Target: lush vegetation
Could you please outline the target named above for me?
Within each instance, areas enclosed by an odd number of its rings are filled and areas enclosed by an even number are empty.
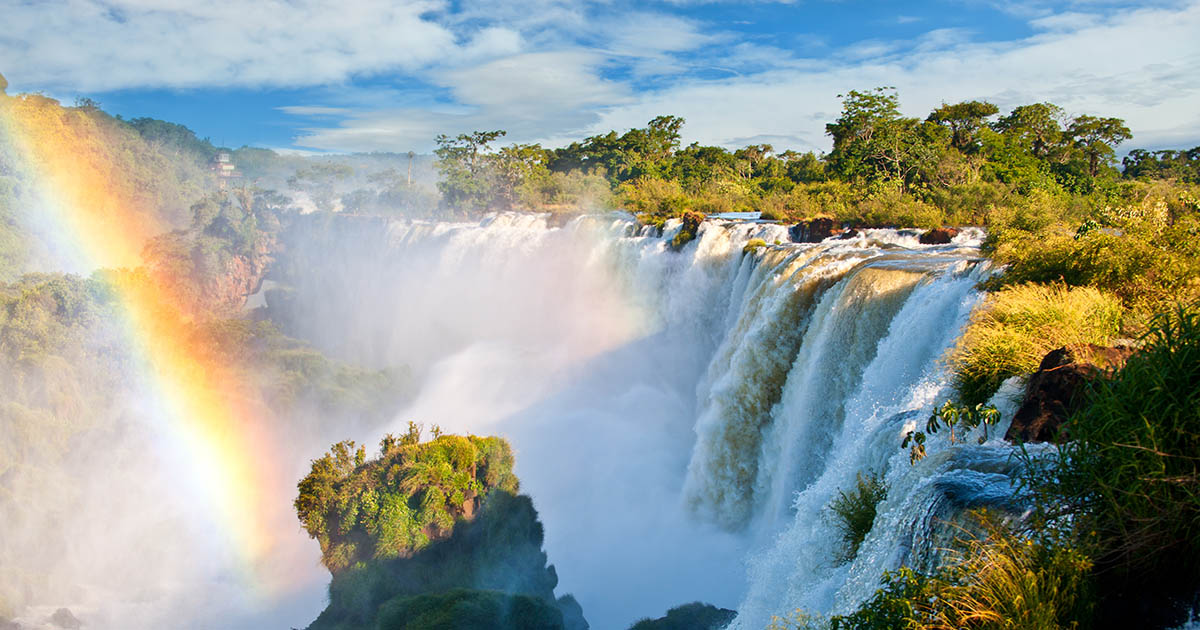
[[[12,281],[23,272],[48,266],[49,242],[40,227],[38,212],[44,208],[44,200],[37,196],[31,180],[43,175],[47,165],[25,160],[30,156],[21,149],[24,142],[46,143],[45,151],[61,161],[55,168],[70,168],[76,176],[94,186],[104,186],[107,193],[124,201],[123,211],[138,217],[140,225],[166,228],[181,227],[192,217],[187,210],[192,202],[217,187],[207,163],[216,149],[181,126],[145,118],[126,121],[109,115],[87,100],[66,108],[57,101],[37,94],[0,95],[0,114],[15,123],[0,127],[0,280]]]
[[[825,127],[834,144],[830,154],[780,152],[765,143],[735,150],[695,144],[681,146],[682,118],[659,115],[644,127],[593,136],[558,149],[518,144],[492,148],[505,134],[501,130],[437,138],[443,207],[459,212],[523,209],[559,211],[572,204],[581,209],[621,206],[648,220],[694,212],[760,211],[766,219],[799,220],[825,216],[848,224],[912,226],[1004,224],[1018,229],[1040,219],[1044,226],[1065,220],[1072,233],[1093,213],[1110,208],[1175,201],[1175,191],[1156,188],[1154,181],[1169,180],[1190,191],[1200,178],[1199,151],[1132,151],[1118,171],[1115,148],[1132,137],[1120,118],[1073,115],[1050,103],[1018,106],[1004,115],[991,103],[975,101],[942,105],[923,119],[903,116],[897,92],[889,88],[847,92],[840,116]]]
[[[530,627],[581,630],[587,627],[578,604],[570,595],[554,598],[557,576],[541,548],[544,532],[529,498],[518,494],[511,450],[503,439],[441,435],[421,443],[419,426],[411,424],[406,435],[384,437],[379,458],[367,460],[365,450],[351,442],[336,443],[328,454],[312,462],[312,472],[300,482],[295,507],[303,526],[322,545],[323,561],[333,574],[329,605],[310,628],[325,629],[455,627]]]
[[[923,630],[954,630],[968,628],[995,630],[1018,628],[1031,630],[1092,627],[1088,583],[1089,559],[1068,547],[1055,546],[1016,536],[992,514],[977,513],[982,535],[963,538],[957,549],[951,550],[942,568],[933,575],[927,575],[905,568],[886,574],[881,589],[858,610],[848,615],[835,616],[828,620],[828,627],[837,630],[881,630],[899,628]],[[816,620],[799,616],[811,627],[817,625]],[[806,627],[794,622],[790,627]]]
[[[420,427],[410,423],[409,432],[399,437],[389,434],[381,441],[379,458],[367,461],[364,447],[356,447],[353,441],[340,442],[322,457],[313,461],[311,472],[300,482],[295,507],[305,530],[321,544],[324,563],[334,574],[372,559],[408,556],[434,541],[448,536],[459,519],[470,517],[493,490],[516,493],[519,485],[512,471],[513,458],[510,447],[503,439],[438,435],[430,442],[420,443]]]
[[[496,630],[560,630],[564,628],[563,615],[559,609],[541,599],[525,595],[516,595],[495,591],[455,589],[450,591],[395,598],[381,606],[376,627],[380,630],[443,630],[449,628],[486,628]]]
[[[878,504],[886,498],[888,488],[880,476],[860,473],[857,477],[855,486],[847,490],[839,490],[838,495],[829,506],[834,525],[842,537],[842,547],[838,560],[843,562],[852,560],[857,554],[860,544],[872,528],[876,515]]]
[[[1200,357],[1200,309],[1195,305],[1164,313],[1154,321],[1141,352],[1133,355],[1113,379],[1098,382],[1090,393],[1089,402],[1070,419],[1073,440],[1061,446],[1055,461],[1033,461],[1025,482],[1038,496],[1039,526],[1067,538],[1095,560],[1099,610],[1108,623],[1164,623],[1177,620],[1200,591]]]
[[[700,602],[694,602],[670,609],[664,617],[653,619],[648,618],[640,620],[632,625],[628,630],[720,630],[729,624],[736,615],[735,611],[718,607]]]
[[[1046,352],[1069,344],[1090,343],[1105,345],[1119,334],[1122,314],[1121,303],[1113,296],[1090,286],[1074,288],[1059,284],[1042,285],[1029,283],[1007,286],[988,295],[948,358],[955,375],[955,387],[961,402],[970,405],[986,402],[1007,378],[1034,373]]]

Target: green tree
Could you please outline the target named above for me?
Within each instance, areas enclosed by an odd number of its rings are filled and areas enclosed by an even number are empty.
[[[836,122],[825,125],[827,134],[833,137],[834,145],[827,161],[834,172],[849,180],[864,180],[868,182],[892,180],[905,187],[918,168],[932,158],[931,130],[923,128],[917,119],[902,117],[898,109],[899,101],[894,88],[882,87],[866,92],[852,91],[842,97],[844,110]]]
[[[828,158],[828,163],[834,172],[846,179],[870,178],[876,171],[873,161],[880,139],[894,129],[901,117],[898,107],[898,96],[893,88],[880,87],[870,91],[861,92],[854,89],[845,95],[839,95],[843,103],[842,115],[834,122],[826,124],[826,133],[833,138],[833,149]]]
[[[1038,159],[1050,160],[1061,145],[1063,132],[1060,122],[1065,115],[1064,109],[1050,103],[1038,103],[1014,108],[1010,114],[999,119],[994,126],[995,130],[1005,135],[1016,139]]]
[[[817,182],[826,180],[826,163],[813,152],[800,153],[789,150],[780,154],[779,158],[784,162],[788,178],[798,183]]]
[[[1106,167],[1113,163],[1115,156],[1115,147],[1132,136],[1131,132],[1122,119],[1110,117],[1104,118],[1082,115],[1073,119],[1066,132],[1066,136],[1070,138],[1074,147],[1082,153],[1087,163],[1087,173],[1092,178],[1097,177],[1102,167]]]
[[[336,197],[336,184],[354,175],[354,169],[350,165],[331,161],[315,163],[303,168],[298,169],[287,181],[289,188],[302,191],[308,195],[319,210],[326,211],[334,210],[334,201]]]
[[[1149,151],[1141,149],[1134,149],[1122,160],[1124,176],[1128,178],[1151,179],[1173,179],[1181,182],[1200,183],[1200,146],[1187,150],[1165,150]]]
[[[435,154],[438,158],[437,167],[442,178],[438,185],[443,205],[465,213],[484,211],[492,205],[494,197],[494,184],[493,153],[489,145],[507,133],[502,130],[489,131],[476,131],[469,134],[461,134],[453,138],[445,135],[437,135]]]
[[[986,120],[999,112],[998,107],[990,103],[978,101],[966,101],[950,105],[944,104],[930,114],[927,120],[948,127],[951,131],[951,145],[961,151],[966,152],[972,152],[978,148],[977,137],[978,131],[986,126]]]
[[[215,154],[217,150],[208,139],[200,140],[191,129],[183,125],[146,117],[130,119],[127,124],[152,146],[174,156],[187,155],[193,159],[208,160]]]
[[[496,156],[497,195],[499,203],[504,209],[512,209],[522,205],[532,207],[547,202],[539,196],[538,185],[548,179],[550,171],[547,166],[551,152],[543,148],[538,144],[513,144],[500,149]]]
[[[665,115],[655,117],[643,128],[634,128],[619,136],[614,131],[577,142],[555,152],[549,166],[554,171],[567,171],[579,169],[589,171],[601,168],[619,183],[644,177],[661,177],[670,166],[671,158],[678,148],[680,140],[680,130],[685,121],[680,117]]]

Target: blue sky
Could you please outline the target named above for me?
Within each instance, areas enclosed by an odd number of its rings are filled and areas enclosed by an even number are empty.
[[[884,85],[897,86],[905,113],[921,117],[945,100],[988,99],[1005,110],[1025,102],[1052,101],[1072,113],[1123,117],[1136,134],[1125,147],[1191,147],[1200,142],[1200,0],[1128,3],[1107,0],[994,2],[989,0],[732,2],[684,0],[665,2],[530,0],[518,2],[428,0],[316,2],[305,0],[81,0],[47,1],[0,0],[7,25],[0,37],[0,71],[10,80],[10,91],[42,91],[68,103],[83,95],[126,117],[150,116],[183,123],[221,145],[320,151],[428,151],[437,133],[455,134],[478,129],[507,129],[507,140],[557,145],[594,133],[639,126],[660,113],[685,117],[684,140],[735,146],[768,141],[780,149],[828,149],[822,126],[838,114],[838,93]]]

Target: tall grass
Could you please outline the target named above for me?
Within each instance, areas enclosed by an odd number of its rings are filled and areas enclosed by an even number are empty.
[[[1090,627],[1091,605],[1089,574],[1092,564],[1086,556],[1070,546],[1033,541],[1016,536],[1004,524],[988,513],[980,513],[977,517],[985,535],[966,539],[950,562],[949,575],[950,584],[938,592],[931,621],[925,627],[950,630],[956,628],[1050,630],[1060,628]]]
[[[967,405],[986,402],[1006,378],[1033,373],[1046,353],[1064,345],[1086,343],[1107,344],[1119,332],[1122,309],[1119,300],[1099,290],[1086,287],[1069,288],[1062,285],[1024,284],[1005,288],[990,294],[975,315],[949,357],[959,401]]]
[[[982,630],[1049,630],[1061,628],[1089,627],[1091,604],[1089,575],[1090,563],[1084,555],[1065,545],[1046,544],[1016,536],[992,513],[978,512],[973,514],[981,533],[961,539],[940,571],[934,575],[924,575],[906,567],[885,574],[881,589],[852,614],[830,618],[830,627],[835,630],[888,630],[899,628],[914,630],[953,630],[967,628]]]
[[[1101,603],[1108,617],[1142,618],[1146,613],[1164,615],[1163,623],[1175,623],[1200,591],[1200,305],[1194,304],[1154,318],[1143,350],[1132,356],[1112,380],[1096,383],[1088,404],[1071,418],[1073,441],[1062,446],[1054,470],[1032,468],[1030,484],[1036,489],[1043,518],[1053,523],[1055,515],[1087,545],[1097,564]]]

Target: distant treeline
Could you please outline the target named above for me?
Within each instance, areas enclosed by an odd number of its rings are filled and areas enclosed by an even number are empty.
[[[989,207],[1009,204],[1035,193],[1104,199],[1129,197],[1136,181],[1168,179],[1187,184],[1200,183],[1200,147],[1185,151],[1133,151],[1118,165],[1115,148],[1132,136],[1121,118],[1075,115],[1049,102],[1022,105],[1001,116],[998,106],[978,100],[940,106],[923,119],[902,116],[895,89],[878,88],[844,94],[842,115],[825,127],[834,144],[829,154],[775,150],[770,144],[757,144],[734,150],[695,143],[680,147],[681,117],[658,116],[642,128],[593,136],[555,150],[535,144],[514,144],[493,149],[503,130],[437,137],[443,208],[464,213],[512,209],[563,210],[579,206],[620,207],[660,217],[687,212],[761,211],[766,218],[801,219],[824,215],[857,224],[986,224]]]

